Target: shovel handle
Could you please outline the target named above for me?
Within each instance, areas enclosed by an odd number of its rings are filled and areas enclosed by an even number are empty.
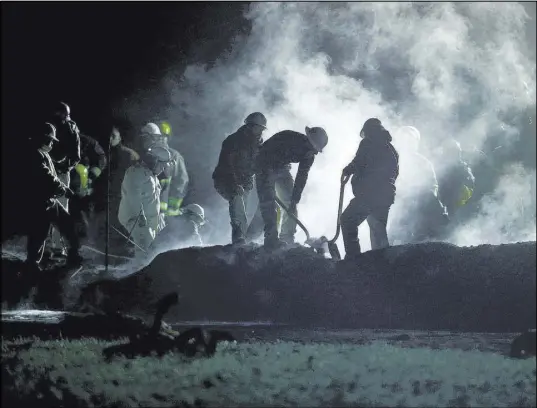
[[[297,223],[304,232],[306,236],[307,240],[305,241],[310,241],[310,236],[309,232],[303,223],[297,218],[295,214],[291,213],[285,204],[276,196],[275,195],[275,200],[278,205],[283,208],[288,215],[289,216]]]
[[[328,242],[332,244],[338,239],[340,233],[341,225],[340,220],[342,212],[344,193],[345,186],[348,181],[349,181],[350,177],[350,175],[345,176],[344,174],[341,175],[340,184],[340,189],[339,200],[338,209],[337,222],[336,231],[335,235],[333,239]]]

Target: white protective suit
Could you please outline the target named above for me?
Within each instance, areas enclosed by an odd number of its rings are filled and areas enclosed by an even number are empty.
[[[131,238],[135,243],[144,249],[147,250],[158,232],[165,227],[164,216],[160,214],[160,194],[161,190],[160,183],[155,173],[142,163],[137,163],[126,170],[121,189],[122,195],[118,213],[118,220],[124,227],[129,234],[132,230]],[[138,255],[141,252],[137,247],[135,250]]]

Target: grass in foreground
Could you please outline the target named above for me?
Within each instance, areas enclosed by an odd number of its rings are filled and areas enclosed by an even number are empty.
[[[500,355],[475,351],[416,349],[400,348],[379,342],[363,346],[319,344],[304,345],[290,342],[262,343],[223,343],[212,358],[187,358],[177,354],[169,354],[161,358],[147,357],[130,360],[120,357],[107,364],[101,354],[103,348],[120,342],[104,342],[91,339],[76,341],[34,341],[28,346],[30,338],[3,343],[2,362],[3,403],[13,406],[119,407],[220,406],[422,406],[536,407],[535,359],[515,360]]]

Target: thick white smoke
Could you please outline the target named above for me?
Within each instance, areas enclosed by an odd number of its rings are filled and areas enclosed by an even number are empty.
[[[299,215],[313,236],[332,236],[335,230],[340,171],[354,157],[359,141],[358,135],[364,120],[377,116],[392,133],[401,125],[413,125],[420,130],[422,137],[422,153],[426,156],[433,154],[427,147],[436,146],[453,135],[463,146],[481,148],[488,138],[496,137],[506,149],[518,138],[535,138],[535,134],[520,134],[508,119],[535,106],[535,58],[525,37],[529,18],[523,6],[516,3],[280,3],[254,3],[246,14],[253,26],[248,37],[238,39],[231,52],[211,67],[196,65],[186,68],[181,85],[168,78],[164,85],[172,92],[172,105],[168,112],[170,117],[182,117],[183,154],[195,168],[206,173],[200,177],[203,188],[212,189],[210,175],[216,164],[222,140],[240,126],[245,116],[252,111],[263,111],[269,120],[265,138],[285,128],[303,132],[305,126],[323,126],[331,138],[325,151],[317,156],[299,207]],[[474,244],[535,238],[535,170],[518,167],[507,169],[495,192],[483,201],[480,215],[455,234],[453,243]],[[226,202],[215,196],[214,205],[206,206],[214,224],[223,228],[214,241],[224,243],[230,240]],[[365,223],[359,231],[364,250],[369,248],[368,229]],[[390,218],[412,217],[416,214],[391,212]],[[346,190],[345,205],[352,197],[350,186]],[[304,240],[304,235],[299,231],[297,241]],[[455,160],[445,157],[446,166]],[[522,200],[526,212],[519,212]]]
[[[482,210],[478,216],[473,219],[467,224],[459,228],[453,235],[453,242],[459,245],[473,245],[477,243],[496,244],[521,241],[536,240],[536,225],[535,202],[536,180],[535,171],[531,175],[519,165],[512,165],[504,169],[504,174],[501,178],[497,187],[494,192],[484,197],[482,201]]]

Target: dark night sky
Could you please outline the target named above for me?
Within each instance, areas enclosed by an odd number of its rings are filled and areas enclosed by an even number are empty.
[[[31,181],[24,178],[24,152],[18,142],[28,138],[32,125],[41,122],[47,117],[50,105],[62,99],[71,106],[72,116],[83,132],[102,142],[107,140],[112,124],[119,126],[124,136],[129,137],[129,123],[114,110],[126,99],[142,91],[158,89],[158,81],[171,67],[179,77],[185,65],[195,62],[210,62],[218,57],[244,23],[243,10],[247,3],[200,2],[1,2],[2,38],[2,220],[12,220],[12,205],[19,214],[31,210],[32,204],[24,199],[24,193],[31,194]],[[154,118],[139,118],[143,121]]]
[[[138,89],[148,89],[168,67],[184,64],[194,58],[196,48],[216,38],[215,25],[222,24],[232,25],[234,19],[240,18],[242,3],[177,2],[2,2],[2,93],[3,141],[20,128],[19,123],[44,113],[49,104],[61,99],[71,105],[73,117],[82,129],[90,134],[103,131],[104,125],[109,126],[112,119],[111,105]]]

